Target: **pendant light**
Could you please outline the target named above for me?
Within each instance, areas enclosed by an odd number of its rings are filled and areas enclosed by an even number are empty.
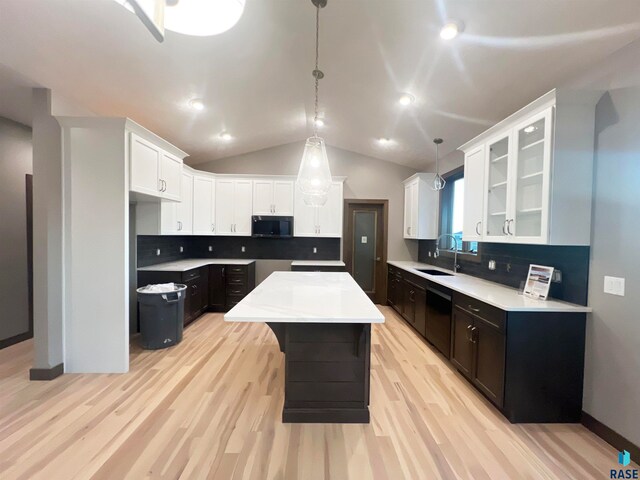
[[[433,179],[433,182],[431,186],[432,190],[438,191],[444,189],[446,182],[446,180],[440,175],[439,170],[439,153],[438,149],[439,145],[443,143],[443,139],[439,138],[435,138],[433,141],[436,146],[436,173]]]
[[[325,76],[319,68],[319,17],[320,9],[326,6],[328,0],[311,0],[316,8],[316,31],[315,68],[312,73],[315,80],[315,113],[313,123],[313,136],[309,137],[306,141],[296,183],[302,193],[304,201],[307,205],[318,207],[326,203],[332,180],[324,140],[318,136],[318,99],[319,81]]]

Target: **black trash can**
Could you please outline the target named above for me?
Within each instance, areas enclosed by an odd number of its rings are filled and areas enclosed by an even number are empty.
[[[172,292],[158,292],[148,291],[149,286],[137,288],[140,319],[141,346],[145,349],[160,349],[176,345],[182,340],[183,330],[184,304],[187,285],[175,284]]]

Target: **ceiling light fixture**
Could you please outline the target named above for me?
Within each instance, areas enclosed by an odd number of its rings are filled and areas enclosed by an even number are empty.
[[[232,135],[226,132],[225,132],[220,135],[220,138],[225,141],[229,141],[233,139]]]
[[[315,119],[314,122],[317,127],[323,127],[325,124],[323,119],[317,118],[319,119]]]
[[[456,21],[448,21],[442,28],[440,32],[440,36],[442,39],[449,40],[453,39],[460,33],[464,30],[464,26],[462,22]]]
[[[242,15],[245,7],[245,0],[176,0],[167,3],[165,10],[164,27],[168,30],[186,35],[199,36],[210,36],[222,33],[230,29],[238,22]]]
[[[440,175],[439,170],[439,153],[438,149],[439,145],[443,143],[443,140],[440,138],[436,138],[432,141],[436,144],[436,173],[433,179],[433,182],[431,188],[436,191],[443,190],[447,181]]]
[[[400,105],[405,106],[407,106],[411,104],[415,101],[415,99],[411,94],[405,93],[400,97],[398,101]]]
[[[378,139],[378,142],[383,146],[391,144],[392,140],[390,138],[382,137]]]
[[[205,107],[203,102],[202,99],[196,98],[193,99],[189,101],[189,106],[194,110],[200,111],[204,110]]]
[[[307,139],[305,145],[296,182],[297,186],[301,190],[305,204],[319,207],[326,203],[332,180],[324,139],[318,137],[317,130],[319,126],[318,105],[319,80],[323,78],[324,74],[319,68],[319,21],[320,9],[326,6],[328,0],[311,0],[316,9],[316,31],[315,68],[312,73],[315,80],[315,96],[313,130],[313,135]]]

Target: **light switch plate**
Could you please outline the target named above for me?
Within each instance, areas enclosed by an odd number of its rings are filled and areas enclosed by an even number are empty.
[[[625,296],[625,278],[606,276],[604,278],[604,293],[620,296]]]
[[[179,248],[180,253],[183,253],[184,251],[183,247],[181,245]]]
[[[362,236],[361,238],[361,242],[362,244],[366,244],[368,240],[367,237],[368,236]]]
[[[317,254],[317,247],[313,247],[313,253],[316,254]]]
[[[241,248],[241,252],[243,252],[243,254],[246,250],[245,246],[242,246]]]
[[[213,250],[212,246],[209,246],[208,249],[209,252],[212,252]]]
[[[489,271],[490,270],[495,270],[496,268],[496,264],[495,260],[490,260],[488,264]]]
[[[159,256],[161,255],[161,250],[159,249],[156,250],[156,255]]]

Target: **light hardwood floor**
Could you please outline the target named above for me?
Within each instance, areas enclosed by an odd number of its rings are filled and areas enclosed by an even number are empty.
[[[609,468],[616,468],[616,451],[580,425],[511,425],[388,307],[381,307],[388,323],[373,327],[371,399],[371,425],[296,425],[280,423],[283,400],[283,357],[268,326],[260,324],[226,324],[220,314],[207,314],[187,329],[182,344],[164,351],[148,351],[132,348],[131,370],[127,375],[65,375],[51,382],[29,382],[27,378],[32,359],[32,342],[27,342],[0,351],[0,477],[4,479],[142,479],[146,478],[221,479],[455,479],[607,479]]]

